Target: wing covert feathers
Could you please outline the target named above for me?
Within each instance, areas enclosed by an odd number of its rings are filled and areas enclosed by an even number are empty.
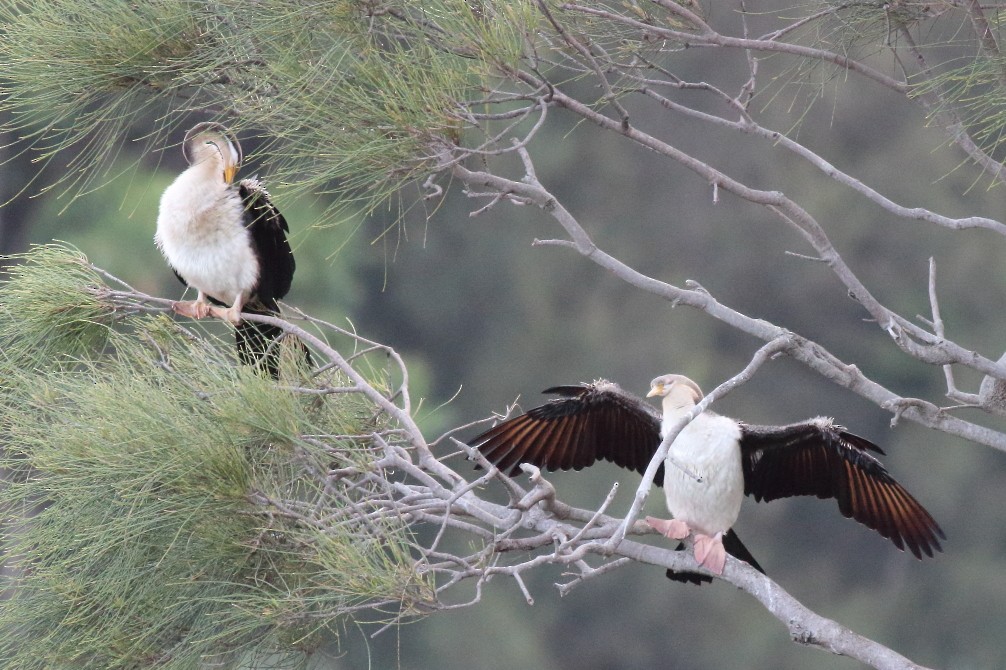
[[[800,495],[813,495],[822,499],[835,498],[844,517],[852,518],[888,538],[900,549],[907,549],[918,558],[941,550],[940,539],[945,539],[944,533],[928,511],[900,484],[869,451],[883,453],[873,442],[849,432],[827,419],[818,419],[779,427],[742,425],[741,451],[745,480],[745,492],[759,502]]]
[[[289,292],[296,267],[295,261],[287,236],[289,229],[286,220],[272,202],[268,193],[256,178],[247,178],[238,183],[239,194],[244,207],[244,224],[250,233],[259,263],[259,273],[258,282],[251,300],[243,308],[245,312],[268,316],[279,314],[278,300],[284,297]],[[236,341],[239,357],[243,364],[262,366],[273,378],[278,378],[279,354],[278,340],[283,334],[282,329],[276,326],[246,321],[237,326]],[[305,356],[310,364],[310,355],[304,347]]]
[[[505,472],[516,474],[521,463],[529,463],[551,470],[579,470],[599,460],[608,460],[624,468],[644,472],[660,443],[660,414],[645,401],[626,392],[611,382],[600,380],[595,383],[548,388],[544,393],[556,393],[558,397],[519,416],[506,420],[472,439],[469,444],[480,449],[487,459]],[[658,471],[658,484],[664,478]]]

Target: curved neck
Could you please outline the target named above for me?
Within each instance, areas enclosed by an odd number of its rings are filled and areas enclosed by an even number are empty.
[[[203,147],[203,150],[196,153],[195,159],[186,172],[197,174],[215,184],[218,183],[223,186],[227,186],[224,174],[224,162],[219,152],[211,147]]]
[[[691,390],[682,386],[675,386],[662,400],[663,413],[665,419],[674,419],[679,418],[687,414],[696,404],[696,400],[695,396]]]

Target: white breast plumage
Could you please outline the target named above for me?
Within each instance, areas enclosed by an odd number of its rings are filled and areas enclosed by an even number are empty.
[[[743,498],[744,482],[739,445],[740,429],[736,422],[728,418],[704,412],[686,426],[671,445],[669,455],[703,480],[698,481],[671,462],[665,463],[664,489],[668,508],[674,518],[684,522],[697,531],[710,535],[729,530],[737,519]]]
[[[209,178],[196,166],[181,174],[162,196],[155,237],[155,241],[172,268],[191,286],[229,305],[243,292],[248,292],[257,285],[259,273],[259,265],[250,234],[243,224],[243,206],[236,189]]]

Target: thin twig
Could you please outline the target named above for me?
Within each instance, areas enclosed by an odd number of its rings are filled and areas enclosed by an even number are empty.
[[[673,425],[662,427],[663,439],[643,474],[642,479],[629,510],[609,542],[608,547],[613,551],[624,538],[637,518],[648,495],[658,469],[667,459],[670,446],[684,427],[700,414],[707,410],[710,405],[750,379],[761,366],[777,353],[787,350],[792,345],[791,338],[783,336],[771,341],[757,350],[743,370],[718,386],[701,400],[688,414]],[[676,465],[672,461],[668,465]]]

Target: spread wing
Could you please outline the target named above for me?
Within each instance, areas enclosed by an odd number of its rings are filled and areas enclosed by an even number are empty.
[[[274,312],[278,311],[277,300],[282,298],[289,292],[295,269],[295,263],[291,247],[287,238],[288,226],[285,219],[272,202],[268,193],[255,178],[241,180],[238,184],[239,194],[244,207],[244,224],[251,234],[254,246],[258,257],[260,273],[256,296],[263,307]]]
[[[661,417],[656,409],[640,398],[626,392],[612,382],[601,380],[590,384],[551,387],[543,392],[558,394],[557,398],[497,425],[469,441],[470,445],[478,448],[488,460],[504,471],[516,474],[521,463],[529,463],[551,470],[582,469],[599,460],[608,460],[621,467],[643,473],[659,446]],[[663,464],[654,478],[659,486],[663,481]]]
[[[830,419],[819,419],[778,427],[741,424],[742,434],[740,443],[745,481],[745,493],[760,501],[802,495],[836,499],[841,513],[877,531],[903,550],[906,546],[918,558],[941,550],[939,539],[946,536],[924,507],[886,471],[884,467],[869,451],[883,453],[876,445],[833,424]]]

